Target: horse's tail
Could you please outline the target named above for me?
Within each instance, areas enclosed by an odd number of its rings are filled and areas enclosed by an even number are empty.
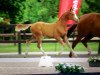
[[[19,24],[15,26],[15,31],[19,32],[27,29],[32,25],[30,24],[25,25],[21,24]]]

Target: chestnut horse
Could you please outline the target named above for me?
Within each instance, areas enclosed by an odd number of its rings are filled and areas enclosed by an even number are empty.
[[[28,47],[29,45],[33,40],[34,39],[36,39],[37,43],[37,47],[41,50],[44,55],[47,55],[44,51],[42,47],[42,37],[45,36],[52,38],[54,38],[64,47],[65,47],[66,43],[71,50],[70,51],[71,56],[76,56],[76,55],[73,51],[73,49],[72,49],[70,44],[67,38],[66,33],[67,35],[66,26],[66,21],[69,20],[73,20],[77,22],[78,20],[78,16],[77,18],[76,14],[73,13],[73,9],[71,9],[69,10],[62,15],[57,22],[53,23],[38,22],[32,24],[26,25],[24,25],[20,24],[15,27],[15,30],[18,31],[25,30],[30,27],[30,30],[32,34],[32,36],[28,41],[27,39],[26,43]],[[26,54],[26,56],[28,52],[28,48]],[[59,52],[59,55],[61,52],[63,51]]]
[[[87,42],[95,36],[98,37],[100,37],[100,13],[88,13],[90,14],[85,14],[81,16],[79,21],[77,25],[77,30],[78,34],[75,41],[73,42],[72,46],[73,50],[78,43],[79,41],[80,43],[80,40],[87,49],[88,49],[88,53],[90,56],[91,52],[91,48],[87,45]],[[83,41],[81,41],[81,40],[82,40]]]

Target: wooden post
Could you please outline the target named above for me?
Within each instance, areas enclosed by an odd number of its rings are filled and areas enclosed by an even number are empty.
[[[21,43],[18,43],[18,54],[21,54]],[[18,32],[17,39],[18,40],[20,40],[21,39],[20,32]]]
[[[99,55],[100,53],[100,42],[99,40],[98,52]]]
[[[18,43],[18,54],[21,54],[21,43]]]

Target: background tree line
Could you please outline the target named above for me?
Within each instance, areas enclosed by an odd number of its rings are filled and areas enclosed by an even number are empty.
[[[24,23],[35,22],[39,21],[52,22],[56,21],[58,17],[59,5],[59,1],[61,0],[0,0],[0,17],[7,18],[8,18],[12,21],[10,22],[14,24],[19,23]],[[82,0],[82,3],[81,8],[79,12],[79,16],[86,13],[95,12],[100,12],[99,7],[100,9],[100,0]]]

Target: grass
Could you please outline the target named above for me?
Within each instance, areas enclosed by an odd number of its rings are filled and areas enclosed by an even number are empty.
[[[18,48],[17,44],[16,46],[13,44],[0,44],[0,53],[4,53],[13,52],[18,52]],[[53,52],[54,51],[55,52],[60,51],[61,47],[61,45],[57,43],[44,43],[42,44],[45,51],[48,52]],[[39,52],[41,51],[37,48],[37,44],[36,43],[32,43],[30,46],[30,52]],[[76,51],[87,51],[87,49],[82,45],[84,44],[79,43],[75,48]],[[96,42],[91,42],[93,43],[88,43],[88,45],[94,50],[92,51],[97,51],[98,49],[98,43]],[[22,44],[22,52],[25,52],[26,48],[26,45],[24,44]],[[63,50],[65,51],[69,51],[70,49],[66,46],[67,47]]]

